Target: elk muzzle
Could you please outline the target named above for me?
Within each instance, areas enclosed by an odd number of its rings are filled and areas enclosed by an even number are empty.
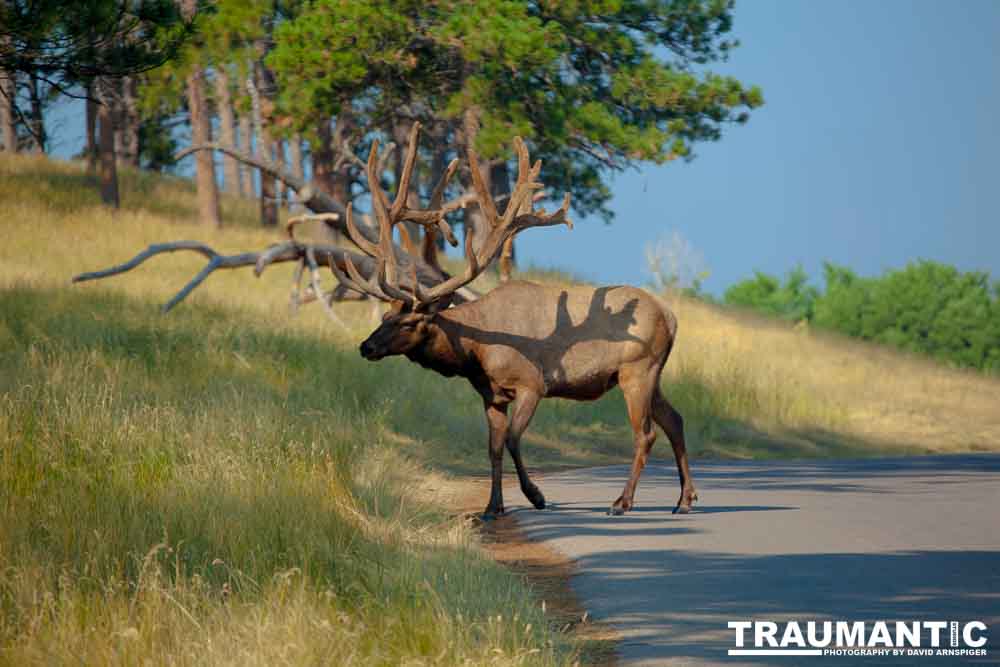
[[[361,343],[359,350],[362,357],[367,360],[371,361],[375,361],[386,355],[382,354],[379,354],[377,347],[372,341],[370,337]]]

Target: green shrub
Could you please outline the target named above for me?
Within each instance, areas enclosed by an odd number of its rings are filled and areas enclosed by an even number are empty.
[[[909,264],[902,269],[888,271],[880,278],[860,278],[848,269],[827,263],[825,267],[826,291],[816,301],[814,322],[818,326],[930,356],[962,366],[991,370],[1000,369],[1000,303],[997,286],[991,286],[986,272],[962,272],[951,266],[927,260]]]
[[[955,365],[993,371],[1000,370],[1000,283],[991,286],[988,274],[980,271],[964,272],[946,264],[922,260],[897,270],[890,270],[880,277],[861,277],[848,268],[827,262],[824,266],[825,292],[809,286],[805,272],[799,267],[788,274],[783,284],[776,277],[757,271],[754,278],[735,284],[725,292],[725,303],[796,321],[807,320],[819,327],[926,355]]]
[[[790,272],[783,285],[778,278],[759,271],[755,271],[755,278],[743,281],[732,286],[724,294],[725,304],[750,308],[771,315],[794,321],[812,320],[814,304],[819,291],[808,284],[808,277],[800,265]]]

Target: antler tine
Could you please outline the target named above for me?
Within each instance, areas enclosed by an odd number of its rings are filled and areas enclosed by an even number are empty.
[[[409,293],[403,290],[396,284],[389,283],[384,272],[380,272],[376,274],[379,286],[391,299],[399,300],[411,305],[414,303],[415,294]]]
[[[517,184],[521,184],[527,177],[530,166],[530,159],[528,150],[526,144],[519,135],[514,138],[515,149],[517,153],[518,161],[518,175]]]
[[[479,206],[484,216],[491,224],[495,224],[498,219],[497,212],[491,195],[487,187],[479,166],[479,158],[477,153],[471,145],[468,148],[468,156],[470,173]]]
[[[370,256],[375,257],[378,252],[378,246],[365,238],[356,225],[353,218],[353,202],[348,202],[346,209],[346,224],[350,238],[361,250]]]
[[[460,162],[458,158],[454,158],[449,164],[436,185],[432,192],[429,204],[429,209],[436,210],[442,208],[443,199],[445,191],[450,180],[456,172]]]
[[[425,294],[419,297],[426,304],[456,291],[476,278],[481,272],[480,265],[473,246],[473,235],[468,232],[465,236],[465,243],[464,247],[466,263],[466,270],[462,275],[453,277],[428,289]]]
[[[360,273],[349,256],[345,256],[345,266],[350,279],[353,284],[352,289],[356,287],[358,291],[371,295],[378,299],[385,301],[389,301],[393,298],[383,292],[379,285],[377,276],[381,275],[385,269],[385,260],[380,257],[376,259],[375,275],[370,279],[366,280]]]
[[[345,286],[350,289],[363,294],[367,294],[366,290],[360,285],[355,282],[338,267],[334,258],[332,254],[328,258],[328,264],[340,284]]]
[[[517,231],[531,227],[546,226],[552,226],[558,224],[565,224],[569,229],[573,229],[573,222],[567,215],[570,207],[571,197],[569,193],[565,193],[561,207],[551,214],[547,214],[544,208],[536,212],[518,215],[514,221]]]
[[[405,157],[395,199],[389,212],[389,219],[394,224],[400,220],[401,213],[405,210],[409,192],[409,186],[418,151],[418,141],[421,125],[419,121],[414,121],[409,136],[407,153]]]
[[[393,224],[388,207],[386,197],[380,186],[378,163],[378,151],[379,143],[377,138],[373,140],[367,164],[367,173],[371,195],[372,208],[379,226],[379,238],[376,252],[371,254],[385,263],[387,282],[396,283],[396,273],[395,259],[392,236]]]
[[[408,255],[415,257],[419,252],[415,244],[405,226],[400,226],[399,228],[400,244]]]
[[[366,167],[366,173],[369,183],[369,188],[372,200],[372,209],[381,228],[382,220],[387,218],[388,207],[386,197],[381,187],[380,180],[379,159],[379,141],[376,137],[372,142]]]
[[[451,179],[457,170],[460,161],[455,157],[449,164],[432,192],[429,204],[430,211],[439,211],[436,221],[437,228],[453,248],[459,244],[451,227],[446,221],[444,216],[448,211],[444,210],[442,203],[445,191]],[[424,239],[425,245],[434,241],[436,236],[433,232],[433,227],[427,226]],[[423,256],[427,257],[427,251],[425,247]]]
[[[516,215],[521,214],[521,209],[526,201],[531,201],[533,191],[541,189],[543,185],[535,181],[540,172],[541,162],[539,159],[532,168],[525,174],[519,172],[518,181],[512,194],[509,200],[502,220],[500,224],[505,227],[510,224]]]
[[[411,273],[410,277],[412,282],[414,296],[416,297],[417,301],[424,303],[428,303],[433,300],[429,298],[420,285],[418,278],[416,263],[411,263]]]

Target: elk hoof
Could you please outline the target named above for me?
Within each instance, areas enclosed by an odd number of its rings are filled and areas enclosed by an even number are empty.
[[[613,504],[608,511],[608,516],[619,516],[623,515],[632,508],[632,503],[626,500],[622,497],[619,497]]]
[[[537,510],[545,509],[546,505],[546,501],[543,494],[535,486],[524,493],[526,497]]]
[[[505,513],[504,508],[498,508],[500,509],[487,508],[481,516],[482,521],[486,522],[495,520],[501,517]]]
[[[686,514],[690,512],[693,504],[698,498],[697,492],[692,489],[683,491],[677,505],[673,511],[673,514]]]

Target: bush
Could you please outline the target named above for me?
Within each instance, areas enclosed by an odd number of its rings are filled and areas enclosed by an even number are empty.
[[[1000,289],[989,284],[989,276],[984,272],[961,272],[954,267],[931,261],[919,261],[899,270],[890,270],[879,278],[860,278],[847,268],[827,263],[825,267],[826,291],[816,301],[814,322],[818,326],[930,356],[962,366],[991,370],[1000,369]]]
[[[872,278],[860,277],[848,268],[830,263],[824,263],[825,292],[807,285],[807,277],[801,266],[790,272],[783,285],[776,277],[757,271],[754,278],[735,284],[725,292],[725,303],[751,308],[760,312],[796,321],[807,320],[819,327],[926,355],[960,366],[995,371],[1000,369],[1000,282],[991,286],[988,273],[976,271],[964,273],[949,265],[923,260]]]
[[[814,306],[819,290],[807,284],[808,277],[800,265],[787,274],[786,281],[782,285],[778,278],[759,271],[755,272],[755,277],[733,285],[724,294],[725,304],[750,308],[764,313],[795,321],[812,320]]]

